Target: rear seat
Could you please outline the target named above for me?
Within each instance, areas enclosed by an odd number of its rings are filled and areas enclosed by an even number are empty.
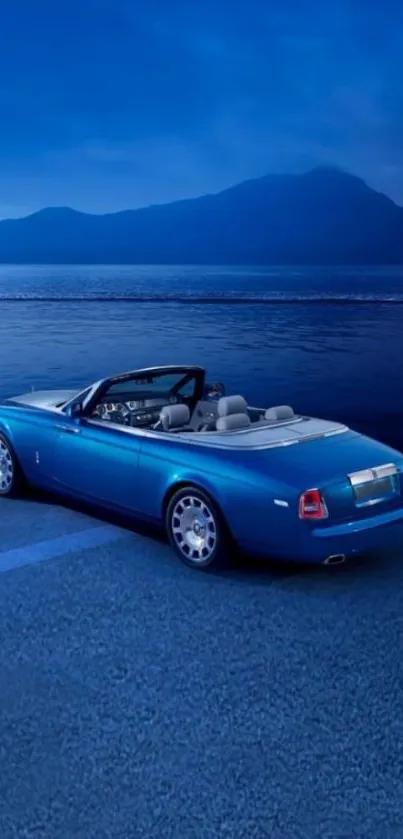
[[[194,410],[188,428],[198,432],[206,432],[231,430],[235,430],[251,426],[251,420],[247,412],[247,404],[244,398],[240,395],[233,396],[223,397],[216,402],[207,400],[202,400],[198,402]]]
[[[277,406],[274,406],[266,410],[262,415],[259,420],[253,423],[254,427],[268,426],[274,424],[281,422],[287,422],[297,418],[297,416],[294,412],[291,406],[285,405],[281,405]]]
[[[292,407],[288,405],[278,405],[270,408],[266,410],[264,416],[265,420],[269,420],[275,422],[289,420],[295,417],[294,411]]]
[[[225,431],[245,429],[251,426],[251,420],[247,410],[247,401],[240,395],[232,395],[234,396],[223,397],[218,401],[217,408],[218,418],[216,422],[216,431]]]

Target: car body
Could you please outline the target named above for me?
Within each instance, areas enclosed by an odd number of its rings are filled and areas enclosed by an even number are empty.
[[[35,391],[6,399],[0,405],[0,495],[15,495],[24,480],[35,487],[132,515],[142,520],[164,524],[173,548],[186,564],[205,570],[227,560],[232,543],[248,553],[291,561],[335,564],[353,555],[403,546],[403,454],[337,422],[298,415],[287,405],[267,409],[248,406],[242,396],[223,396],[224,387],[207,384],[204,368],[184,365],[142,369],[105,378],[81,390]]]

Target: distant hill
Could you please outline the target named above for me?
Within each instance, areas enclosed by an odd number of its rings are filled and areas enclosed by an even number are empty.
[[[403,210],[387,197],[371,189],[359,178],[331,168],[322,168],[300,175],[272,175],[244,182],[218,194],[135,210],[103,215],[84,214],[68,208],[48,208],[24,218],[0,221],[0,263],[71,264],[75,263],[136,264],[384,264],[403,263]]]

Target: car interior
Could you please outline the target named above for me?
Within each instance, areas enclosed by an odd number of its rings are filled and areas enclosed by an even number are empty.
[[[198,401],[192,413],[187,405],[182,404],[165,406],[161,409],[159,422],[153,429],[176,432],[186,432],[219,433],[245,430],[258,426],[268,426],[298,419],[292,408],[286,405],[277,406],[267,409],[260,409],[250,408],[242,395],[223,396],[215,402],[203,400]]]
[[[176,377],[175,383],[168,388],[167,376],[126,381],[109,387],[91,413],[92,419],[128,426],[134,428],[173,433],[222,433],[247,430],[259,426],[268,426],[296,421],[297,417],[291,407],[287,405],[274,406],[268,409],[250,407],[242,395],[225,396],[224,386],[220,384],[208,385],[199,381],[196,375],[187,374]]]

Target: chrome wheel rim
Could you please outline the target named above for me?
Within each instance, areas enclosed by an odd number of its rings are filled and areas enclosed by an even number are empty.
[[[12,457],[11,453],[7,445],[0,439],[0,494],[5,492],[10,489],[13,479],[13,473],[14,473]]]
[[[172,513],[171,522],[172,535],[175,543],[183,556],[195,563],[204,562],[210,558],[216,548],[218,536],[215,519],[207,504],[199,498],[190,494],[183,497],[176,503]]]

